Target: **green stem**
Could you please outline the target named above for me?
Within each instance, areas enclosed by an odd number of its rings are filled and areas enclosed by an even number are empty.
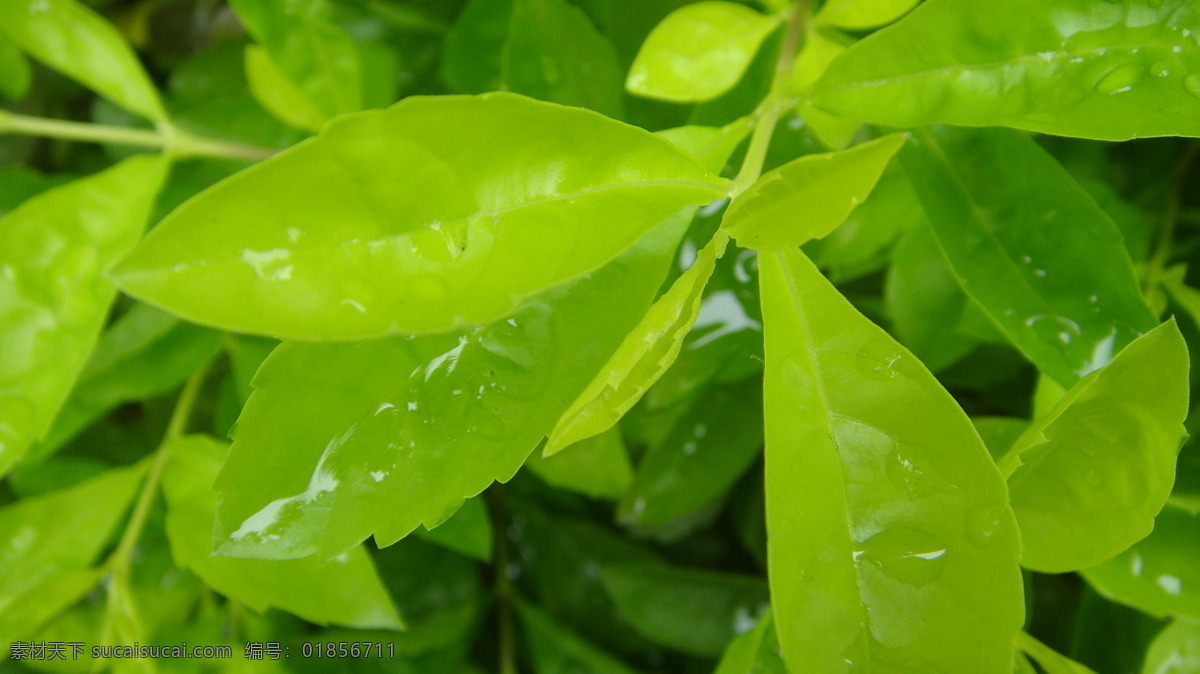
[[[509,550],[507,534],[509,525],[507,507],[504,501],[502,487],[495,485],[485,493],[492,517],[495,538],[494,561],[495,587],[499,633],[499,674],[517,674],[512,607],[514,595],[511,581],[508,576]]]
[[[756,113],[757,121],[742,166],[733,182],[730,198],[735,198],[756,182],[761,175],[774,130],[781,116],[795,103],[790,93],[791,78],[797,53],[801,44],[809,9],[809,0],[797,0],[788,19],[787,30],[777,61],[770,91],[767,96],[760,104]]]
[[[1191,165],[1195,158],[1200,145],[1194,142],[1188,142],[1185,147],[1176,165],[1166,204],[1158,240],[1151,258],[1148,263],[1143,285],[1144,292],[1149,295],[1158,285],[1163,271],[1169,259],[1174,239],[1175,230],[1179,217],[1183,187]]]
[[[36,136],[86,142],[107,143],[160,149],[184,157],[195,156],[255,160],[261,160],[272,155],[274,151],[263,148],[212,140],[196,136],[168,124],[161,125],[158,130],[138,129],[27,116],[0,110],[0,134],[7,133]]]

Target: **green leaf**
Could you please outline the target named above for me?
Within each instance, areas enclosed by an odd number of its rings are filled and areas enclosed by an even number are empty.
[[[5,541],[5,554],[0,557],[0,616],[28,616],[30,621],[12,624],[0,619],[1,634],[21,636],[37,628],[35,618],[46,619],[44,602],[65,607],[71,598],[84,593],[93,586],[82,587],[93,574],[89,569],[104,548],[132,502],[145,473],[146,465],[140,464],[132,468],[114,469],[76,486],[37,497],[23,499],[0,510],[0,541]]]
[[[1092,670],[1056,652],[1025,632],[1020,632],[1016,638],[1016,642],[1024,653],[1037,663],[1046,674],[1095,674]]]
[[[86,569],[64,571],[47,577],[40,583],[14,599],[7,601],[0,600],[5,610],[0,615],[0,637],[10,642],[33,636],[37,628],[47,623],[95,589],[104,575],[101,569]]]
[[[463,94],[476,94],[503,89],[503,82],[501,73],[504,45],[507,37],[514,4],[514,0],[469,0],[444,38],[440,74],[453,92]]]
[[[978,342],[955,328],[964,318],[970,306],[970,299],[964,292],[941,251],[936,236],[922,213],[919,222],[901,237],[892,253],[885,284],[885,301],[888,315],[901,342],[933,372],[937,372],[956,362],[975,348]]]
[[[493,532],[487,509],[482,497],[476,497],[465,501],[459,509],[445,521],[425,529],[417,529],[415,533],[425,539],[472,558],[485,562],[490,561],[492,557],[493,541]]]
[[[1132,265],[1115,223],[1050,156],[1023,133],[1000,129],[943,129],[919,132],[900,156],[951,267],[966,292],[978,302],[1004,334],[1039,369],[1065,386],[1103,365],[1122,348],[1158,322],[1142,298]]]
[[[1006,126],[1052,134],[1115,141],[1154,136],[1200,136],[1200,117],[1194,113],[1200,99],[1200,45],[1191,34],[1200,28],[1200,7],[1190,0],[1137,0],[1099,4],[1093,0],[1017,0],[1000,4],[985,0],[928,0],[899,22],[863,39],[832,64],[812,95],[819,106],[837,115],[890,126],[906,127],[940,123],[968,126]]]
[[[733,637],[754,627],[758,618],[768,611],[767,585],[759,578],[694,570],[654,563],[607,564],[602,571],[604,585],[624,618],[645,637],[674,649],[705,657],[718,657]]]
[[[1109,599],[1158,617],[1169,616],[1200,620],[1200,569],[1195,560],[1200,558],[1200,516],[1189,513],[1168,502],[1155,520],[1153,532],[1121,554],[1098,565],[1081,570],[1082,574],[1099,593]]]
[[[772,617],[769,611],[761,617],[754,629],[738,635],[727,647],[714,674],[787,674],[787,669],[780,651]]]
[[[508,90],[551,102],[588,108],[612,117],[621,117],[623,113],[622,94],[622,74],[616,53],[608,39],[599,33],[584,13],[564,0],[516,0],[512,12],[508,35],[502,51],[502,78]]]
[[[320,0],[309,2],[260,2],[256,0],[232,0],[230,4],[247,30],[266,50],[267,60],[248,54],[247,69],[253,83],[257,77],[260,86],[252,87],[253,94],[272,93],[270,98],[260,99],[268,110],[273,112],[287,103],[294,103],[297,93],[308,100],[311,107],[327,119],[364,108],[364,81],[362,57],[357,46],[347,33],[325,19],[326,4]],[[312,110],[290,112],[280,119],[288,123],[310,117]],[[294,88],[286,92],[278,80],[288,79]],[[263,71],[274,64],[274,72]]]
[[[543,452],[547,457],[572,444],[600,433],[612,427],[668,369],[678,355],[685,338],[698,316],[705,286],[711,277],[717,261],[723,255],[729,239],[723,232],[718,232],[708,244],[698,252],[696,260],[650,308],[580,395],[574,401],[558,421],[550,435]]]
[[[662,130],[656,133],[692,154],[709,170],[715,174],[720,174],[725,168],[730,156],[749,134],[753,127],[753,117],[745,117],[722,127],[714,127],[691,125]]]
[[[677,102],[706,101],[717,97],[733,88],[752,61],[761,44],[780,22],[779,16],[765,16],[745,6],[728,2],[710,0],[688,5],[674,11],[655,27],[643,44],[628,74],[625,87],[631,92],[644,97]]]
[[[586,672],[590,674],[636,674],[627,665],[565,628],[556,620],[527,602],[518,600],[515,605],[520,618],[535,674],[568,674],[574,672]]]
[[[0,29],[0,94],[12,100],[18,100],[24,97],[28,91],[31,81],[31,68],[25,57],[4,31]]]
[[[245,72],[249,88],[256,100],[276,118],[294,127],[311,131],[319,131],[326,121],[327,117],[288,77],[276,64],[267,50],[261,46],[250,45],[245,49]]]
[[[998,416],[972,417],[972,424],[983,440],[990,454],[994,459],[998,459],[1006,454],[1017,440],[1030,426],[1030,422],[1022,418]]]
[[[1012,665],[1012,638],[1021,625],[1024,611],[1019,567],[1020,542],[1003,481],[965,414],[920,362],[857,312],[800,252],[760,255],[766,348],[765,398],[769,574],[780,643],[792,665],[820,671],[843,671],[848,660],[854,668],[905,671],[1003,671]]]
[[[823,238],[841,224],[856,206],[866,199],[891,159],[905,142],[905,135],[893,134],[840,152],[806,155],[766,174],[732,202],[725,215],[724,226],[740,246],[763,251],[781,251],[798,246],[810,240]]]
[[[616,499],[626,492],[633,481],[633,471],[626,447],[617,428],[611,429],[581,441],[550,457],[545,457],[535,451],[525,463],[536,475],[551,485],[584,494],[595,498]]]
[[[760,454],[763,439],[762,422],[762,383],[756,376],[738,384],[714,386],[703,394],[676,423],[664,441],[652,447],[641,460],[632,486],[619,502],[618,517],[623,523],[638,525],[660,525],[697,512],[731,488]]]
[[[133,51],[116,29],[93,11],[75,0],[5,0],[0,6],[0,27],[17,46],[46,65],[78,81],[127,110],[156,122],[165,122],[166,115],[156,89]]]
[[[431,526],[444,520],[464,499],[478,494],[494,480],[507,481],[552,427],[565,408],[618,345],[658,287],[685,221],[677,218],[651,234],[616,261],[586,279],[538,298],[504,321],[463,333],[410,339],[397,338],[352,344],[306,345],[286,342],[273,353],[254,378],[255,391],[237,424],[234,446],[215,487],[221,493],[217,529],[224,554],[282,558],[337,554],[373,534],[380,547],[391,544],[422,523]]]
[[[247,170],[191,199],[156,227],[121,265],[115,277],[125,291],[193,320],[238,330],[301,339],[362,339],[394,334],[440,332],[505,316],[538,292],[599,268],[680,207],[720,197],[723,183],[663,139],[586,111],[499,93],[477,97],[410,97],[390,109],[345,116],[326,126],[320,135]]]
[[[179,567],[191,570],[216,591],[257,611],[275,607],[321,625],[332,623],[359,628],[401,628],[400,619],[364,548],[356,547],[326,562],[313,557],[280,561],[235,559],[213,555],[212,526],[217,496],[210,488],[228,451],[227,445],[204,436],[189,436],[172,442],[162,449],[170,454],[162,479],[167,502],[166,526],[174,559]]]
[[[816,23],[854,30],[874,28],[893,22],[917,5],[920,0],[830,0],[821,7],[814,19]]]
[[[1066,572],[1093,565],[1114,556],[1150,533],[1154,518],[1167,500],[1174,480],[1176,458],[1185,433],[1183,422],[1188,410],[1188,350],[1173,319],[1128,345],[1106,366],[1077,382],[1045,417],[1037,419],[999,462],[1000,470],[1008,477],[1010,499],[1022,533],[1024,567],[1047,573]]]
[[[1185,620],[1176,620],[1160,632],[1146,653],[1144,665],[1141,670],[1143,674],[1187,674],[1200,671],[1200,624]]]
[[[44,436],[64,402],[101,329],[116,288],[103,275],[137,241],[168,169],[166,160],[139,155],[103,172],[39,194],[0,219],[0,475],[6,472],[21,457],[32,442]]]

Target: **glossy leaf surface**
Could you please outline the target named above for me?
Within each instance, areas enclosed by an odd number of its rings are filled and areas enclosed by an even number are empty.
[[[940,123],[968,126],[1000,125],[1059,135],[1109,140],[1154,136],[1200,136],[1200,116],[1194,114],[1200,98],[1200,46],[1193,33],[1200,28],[1200,9],[1190,0],[1137,0],[1103,3],[1088,0],[1023,0],[998,4],[984,0],[928,0],[899,22],[859,42],[832,64],[814,93],[816,104],[837,115],[898,127]]]
[[[825,236],[842,223],[854,208],[868,197],[892,157],[906,141],[903,135],[891,135],[839,152],[803,156],[764,175],[743,194],[734,199],[725,216],[725,226],[740,246],[763,251],[782,251]]]
[[[815,22],[850,29],[861,29],[872,28],[892,22],[913,8],[921,0],[831,0],[823,5],[815,17]]]
[[[474,331],[413,339],[398,338],[343,345],[283,344],[255,375],[255,391],[238,422],[234,446],[218,480],[218,537],[223,554],[279,558],[305,557],[315,551],[326,557],[338,554],[372,534],[381,547],[394,542],[420,524],[435,525],[495,480],[507,481],[548,432],[567,405],[615,349],[657,289],[684,222],[679,220],[660,228],[600,272],[530,303],[511,318]]]
[[[1010,498],[1022,533],[1024,567],[1054,574],[1091,566],[1112,557],[1150,533],[1156,515],[1166,501],[1174,481],[1176,457],[1185,434],[1183,422],[1188,410],[1188,351],[1173,319],[1133,342],[1104,367],[1074,385],[1048,415],[1035,421],[998,465],[1009,478]]]
[[[766,342],[767,528],[773,545],[768,549],[774,613],[784,654],[794,666],[829,671],[1002,671],[1012,663],[1012,640],[1023,619],[1018,533],[1003,481],[965,414],[919,361],[851,307],[800,252],[760,256]]]
[[[613,426],[667,370],[678,355],[684,340],[699,314],[704,289],[728,243],[728,236],[719,231],[708,244],[698,252],[694,263],[649,310],[600,371],[558,421],[547,442],[544,454],[549,456],[574,443],[602,432]]]
[[[393,334],[443,332],[467,324],[484,323],[509,313],[533,294],[591,271],[612,259],[655,224],[689,203],[701,203],[719,197],[722,183],[666,141],[590,112],[544,103],[511,94],[491,94],[478,97],[411,97],[387,110],[345,116],[326,126],[322,134],[205,191],[166,218],[119,267],[117,278],[124,290],[200,323],[300,339],[361,339]]]
[[[703,656],[717,657],[737,634],[752,627],[757,619],[768,610],[767,585],[757,578],[698,571],[659,564],[609,564],[602,572],[605,587],[614,600],[622,616],[647,638],[679,650]]]
[[[400,620],[364,548],[356,547],[326,562],[313,557],[303,559],[276,561],[228,558],[214,555],[211,534],[216,498],[210,487],[228,450],[227,445],[203,436],[190,436],[175,441],[166,448],[171,456],[164,472],[163,483],[168,505],[166,525],[176,563],[200,576],[213,589],[260,612],[269,607],[276,607],[318,624],[337,624],[361,628],[400,628]]]
[[[648,35],[629,72],[625,87],[632,93],[646,97],[677,102],[709,101],[732,89],[750,64],[762,43],[779,23],[778,18],[763,15],[745,6],[719,0],[710,0],[685,6],[671,13]]]
[[[154,121],[164,121],[166,115],[156,89],[132,50],[115,28],[83,4],[74,0],[5,0],[0,6],[0,28],[23,50],[38,60],[89,87],[123,108]]]
[[[254,97],[262,106],[278,119],[291,126],[311,131],[318,131],[326,120],[326,116],[288,77],[275,62],[266,48],[252,45],[247,47],[245,53],[245,69],[248,86]]]
[[[100,331],[116,289],[104,276],[111,265],[132,247],[140,235],[168,168],[165,159],[136,156],[103,172],[37,195],[0,219],[0,473],[6,472],[34,441],[44,435],[67,396]]]
[[[1104,364],[1123,347],[1158,323],[1141,296],[1135,274],[1116,225],[1049,154],[1020,132],[1003,130],[941,129],[935,132],[919,132],[900,156],[955,276],[1009,339],[1040,370],[1066,386]]]
[[[1200,620],[1200,568],[1195,561],[1200,553],[1200,516],[1191,514],[1168,503],[1155,519],[1153,532],[1121,554],[1096,566],[1082,570],[1082,574],[1099,593],[1110,599],[1156,616],[1169,616]]]
[[[44,595],[46,583],[64,582],[80,594],[87,590],[74,581],[86,581],[90,576],[86,572],[106,546],[135,496],[145,470],[145,465],[124,469],[115,469],[73,487],[22,500],[0,510],[0,540],[5,542],[5,554],[0,557],[0,616],[28,614],[31,623],[39,605],[54,600]],[[37,626],[28,623],[18,628],[27,629]]]
[[[516,0],[513,6],[508,35],[503,47],[501,72],[508,90],[543,100],[593,109],[611,117],[620,117],[622,113],[622,74],[616,53],[607,38],[600,34],[582,11],[564,0]]]

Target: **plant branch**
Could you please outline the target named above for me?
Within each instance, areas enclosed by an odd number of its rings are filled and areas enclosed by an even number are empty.
[[[9,133],[85,142],[106,143],[161,149],[166,152],[186,157],[193,156],[239,159],[257,161],[271,156],[274,152],[268,149],[208,139],[193,135],[169,124],[162,125],[158,130],[138,129],[28,116],[0,110],[0,134]]]
[[[499,674],[517,674],[512,609],[514,594],[511,581],[509,577],[508,513],[501,486],[495,485],[485,493],[492,517],[495,538],[494,559],[493,563],[497,609],[499,649]]]
[[[1183,188],[1190,168],[1200,148],[1200,144],[1193,142],[1187,142],[1177,162],[1168,194],[1161,227],[1155,249],[1148,263],[1143,286],[1144,292],[1150,293],[1157,287],[1163,271],[1170,257],[1176,226],[1180,218],[1180,210]]]
[[[757,121],[741,168],[733,183],[730,197],[735,198],[756,182],[761,175],[770,143],[776,126],[782,114],[795,103],[790,94],[791,78],[797,53],[800,47],[809,10],[809,0],[797,0],[789,16],[786,33],[776,64],[770,92],[760,104],[756,113]]]

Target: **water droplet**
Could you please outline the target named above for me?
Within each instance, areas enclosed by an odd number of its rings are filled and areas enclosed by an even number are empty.
[[[1150,73],[1156,77],[1168,77],[1172,72],[1168,63],[1162,62],[1152,64]]]
[[[411,242],[414,250],[421,255],[431,260],[444,263],[451,262],[459,258],[467,250],[469,224],[468,220],[457,220],[449,223],[433,222],[418,229],[411,234]]]
[[[1106,95],[1114,95],[1132,90],[1143,77],[1143,66],[1139,64],[1125,64],[1107,73],[1095,84],[1095,89],[1098,93]]]
[[[697,449],[697,444],[693,442],[688,442],[683,445],[683,452],[687,455],[691,455],[695,453]]]
[[[243,249],[241,256],[243,262],[250,266],[259,278],[271,281],[285,281],[291,279],[293,267],[285,262],[290,258],[291,253],[288,249],[279,248],[263,251],[258,251],[250,249]]]
[[[1182,594],[1182,580],[1176,576],[1163,574],[1159,576],[1155,582],[1166,594],[1173,596],[1178,596]]]
[[[968,540],[975,545],[982,548],[990,547],[1005,518],[1005,511],[1003,507],[986,505],[977,507],[968,512],[965,522],[965,532]]]
[[[944,568],[947,551],[946,545],[936,536],[913,528],[898,526],[885,529],[860,544],[862,548],[854,553],[855,563],[861,567],[873,566],[889,577],[904,583],[920,587],[927,585],[940,577]]]
[[[1193,96],[1200,97],[1200,74],[1191,74],[1184,78],[1183,83],[1185,89]]]
[[[1093,488],[1099,488],[1105,483],[1105,477],[1101,472],[1095,469],[1086,469],[1084,476],[1085,480],[1088,485]]]
[[[1073,338],[1081,334],[1079,325],[1074,321],[1065,317],[1040,314],[1028,317],[1023,324],[1035,332],[1039,340],[1050,343],[1055,342],[1065,345],[1070,344]]]

